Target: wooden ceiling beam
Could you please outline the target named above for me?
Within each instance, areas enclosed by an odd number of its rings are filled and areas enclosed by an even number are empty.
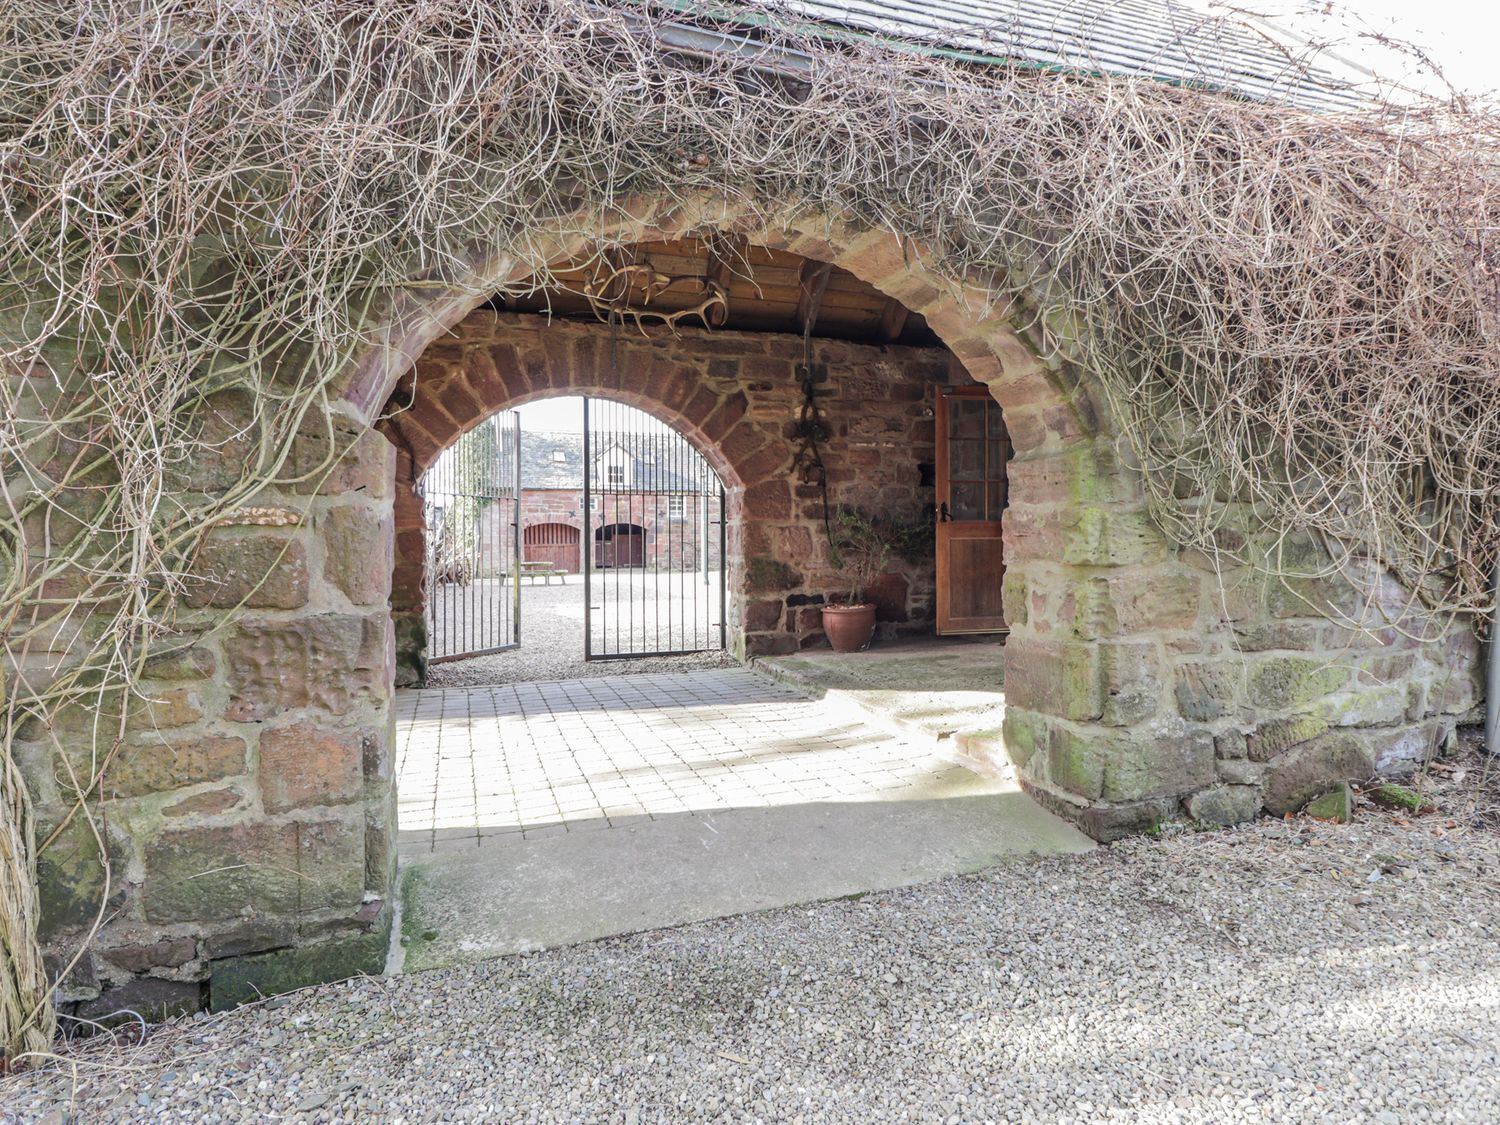
[[[910,310],[903,304],[894,298],[888,298],[880,314],[876,334],[878,341],[883,344],[892,343],[901,336],[910,315]]]
[[[730,284],[735,275],[734,266],[737,261],[745,261],[746,240],[743,236],[731,235],[718,235],[704,241],[707,259],[705,273],[709,280],[719,285],[726,297],[730,291]],[[726,304],[713,306],[708,312],[710,327],[720,327],[728,320],[730,313],[726,299]]]

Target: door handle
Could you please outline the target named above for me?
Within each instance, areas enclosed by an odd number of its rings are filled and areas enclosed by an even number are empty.
[[[951,518],[948,508],[947,502],[943,502],[940,506],[939,513],[939,522],[950,522]]]

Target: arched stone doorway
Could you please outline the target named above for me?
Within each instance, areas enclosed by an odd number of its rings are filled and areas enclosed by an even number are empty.
[[[714,230],[839,266],[925,318],[969,375],[986,385],[1004,413],[1013,449],[1005,543],[1008,643],[1004,747],[1034,793],[1103,839],[1182,815],[1214,823],[1242,819],[1262,808],[1288,810],[1333,778],[1420,756],[1443,739],[1475,696],[1475,644],[1460,630],[1433,644],[1331,624],[1317,606],[1344,606],[1357,615],[1359,598],[1336,579],[1311,580],[1289,595],[1248,567],[1220,573],[1209,559],[1175,549],[1148,514],[1140,472],[1099,388],[1069,356],[1068,330],[1005,298],[981,276],[956,285],[925,265],[922,253],[886,232],[823,215],[783,214],[768,222],[767,209],[716,200],[632,200],[611,219],[559,223],[556,260],[576,259],[595,240],[626,244]],[[353,414],[372,419],[410,359],[459,323],[482,297],[451,295],[410,301],[392,312],[384,342],[352,369],[345,395]],[[524,266],[475,255],[462,289],[477,295],[527,272]],[[1369,715],[1347,701],[1369,685],[1389,693],[1391,705]],[[1390,582],[1376,597],[1401,598]],[[1397,696],[1421,702],[1397,707]],[[767,496],[785,486],[769,481]]]
[[[1108,412],[1077,367],[1061,360],[1044,363],[1026,333],[1012,326],[1028,314],[993,296],[981,280],[960,289],[923,266],[920,255],[889,234],[813,217],[788,218],[771,230],[750,218],[749,209],[645,205],[642,217],[594,227],[599,238],[628,243],[675,238],[714,229],[840,267],[926,319],[951,354],[962,379],[984,383],[1003,410],[1013,448],[1005,539],[1007,612],[1012,630],[1008,647],[1006,747],[1037,793],[1105,835],[1159,818],[1184,795],[1216,785],[1213,736],[1194,731],[1168,707],[1171,677],[1149,607],[1133,608],[1143,599],[1174,597],[1181,628],[1209,613],[1205,573],[1183,564],[1148,518],[1140,479],[1110,428]],[[785,454],[745,419],[746,402],[715,404],[690,372],[629,365],[577,387],[566,371],[599,371],[600,347],[569,342],[570,324],[551,325],[529,346],[476,357],[490,324],[470,316],[483,300],[479,295],[413,301],[392,312],[385,346],[369,352],[352,371],[344,394],[351,410],[374,422],[393,400],[400,406],[397,485],[477,417],[437,403],[493,404],[572,389],[607,393],[650,411],[666,406],[684,412],[680,427],[714,462],[739,503],[774,518],[794,503]],[[511,263],[491,263],[478,256],[464,285],[477,294],[527,271]],[[1085,592],[1102,583],[1132,603],[1123,615],[1094,614],[1078,595],[1081,579]],[[402,647],[413,640],[398,624],[413,608],[402,592],[414,576],[398,566],[392,600]],[[589,239],[574,235],[559,241],[558,259],[580,258]],[[748,639],[772,607],[752,608],[748,599],[741,608]],[[730,557],[754,558],[761,541],[731,545]],[[1125,769],[1106,770],[1114,757],[1135,760]],[[777,606],[776,629],[786,629],[787,607]]]
[[[600,364],[600,348],[553,324],[522,351],[492,337],[496,317],[471,317],[489,295],[535,267],[476,251],[456,276],[426,279],[396,301],[340,382],[339,427],[309,430],[290,457],[301,477],[211,533],[203,558],[224,580],[193,597],[189,655],[151,667],[152,755],[132,742],[111,777],[117,798],[147,811],[110,822],[130,882],[103,942],[125,945],[170,926],[205,951],[203,973],[184,983],[184,1004],[195,1003],[205,979],[216,1006],[309,980],[381,967],[392,886],[391,700],[413,581],[411,537],[416,470],[449,440],[505,404],[563,390],[558,371],[594,371],[586,389],[671,413],[739,496],[745,515],[737,554],[748,560],[797,548],[752,540],[751,517],[790,534],[796,493],[784,455],[745,398],[712,403],[692,369]],[[1014,449],[1005,535],[1008,646],[1003,746],[1031,793],[1104,839],[1172,817],[1221,822],[1294,809],[1334,778],[1358,776],[1429,753],[1476,698],[1474,638],[1454,631],[1433,639],[1342,629],[1311,607],[1318,602],[1361,609],[1336,581],[1306,581],[1290,594],[1174,548],[1147,516],[1140,476],[1100,394],[1066,356],[1065,342],[1033,347],[1033,334],[1067,332],[992,296],[984,277],[953,286],[891,234],[814,215],[766,216],[721,200],[622,203],[618,218],[559,217],[549,258],[576,259],[592,242],[629,243],[721,230],[843,268],[926,319],[964,369],[1000,403]],[[783,595],[743,598],[744,636],[796,644],[802,611]],[[383,410],[416,366],[410,420],[428,419],[393,442],[377,430]],[[98,909],[90,886],[48,910],[65,927]],[[267,559],[270,578],[234,569],[240,559]],[[234,433],[234,402],[225,401],[222,422]],[[171,775],[151,767],[167,747]],[[328,469],[329,447],[349,452]]]
[[[548,522],[527,524],[523,527],[522,540],[523,560],[529,562],[545,562],[565,573],[577,573],[581,565],[581,532],[579,528],[569,524]]]
[[[627,569],[644,567],[646,558],[646,529],[641,524],[616,522],[594,530],[595,557],[600,568]]]

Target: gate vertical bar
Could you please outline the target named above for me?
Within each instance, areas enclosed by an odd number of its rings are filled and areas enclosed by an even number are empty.
[[[521,414],[514,410],[512,428],[514,448],[512,487],[513,511],[512,527],[513,531],[509,565],[511,576],[513,614],[512,619],[512,642],[519,645],[521,641],[522,613],[521,588],[522,532],[522,439]]]
[[[727,511],[723,486],[719,483],[718,491],[719,529],[719,594],[718,601],[720,648],[727,649]]]
[[[592,473],[590,399],[585,396],[583,403],[583,526],[582,562],[584,575],[584,657],[586,661],[592,658],[593,538]]]

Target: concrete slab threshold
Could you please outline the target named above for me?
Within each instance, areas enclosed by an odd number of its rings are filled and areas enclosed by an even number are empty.
[[[903,800],[812,803],[670,815],[632,826],[551,837],[491,849],[425,856],[403,867],[401,947],[393,951],[391,968],[408,971],[441,967],[691,922],[890,889],[982,869],[1030,855],[1087,852],[1093,842],[1004,781],[975,779],[965,791]]]

